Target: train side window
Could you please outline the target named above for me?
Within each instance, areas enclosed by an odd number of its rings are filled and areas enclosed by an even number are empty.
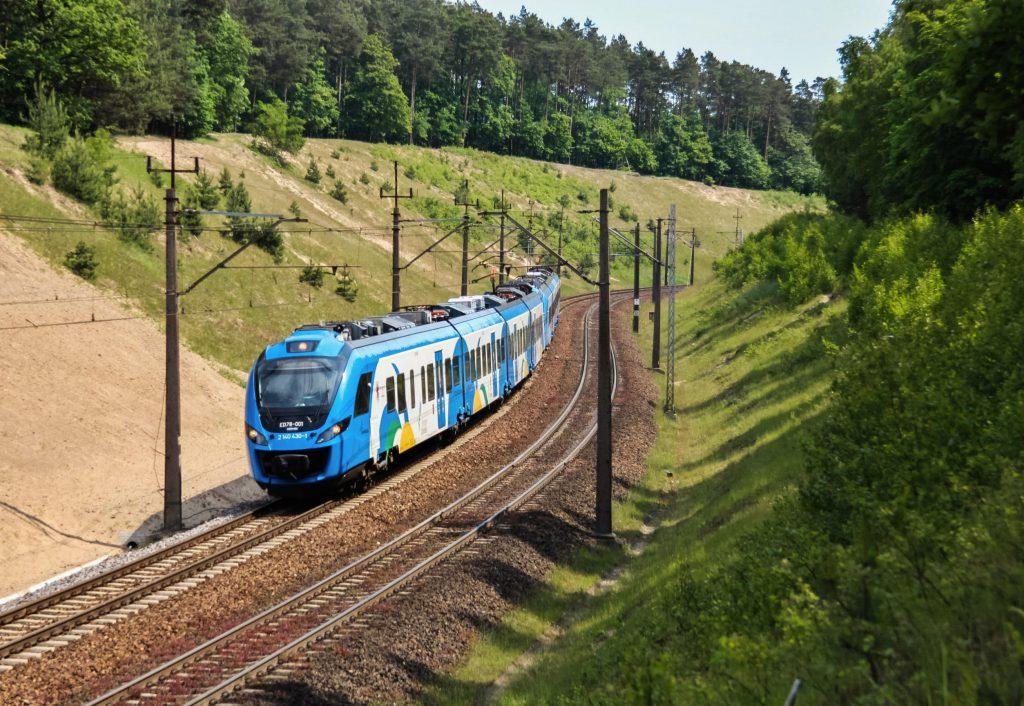
[[[372,372],[366,372],[361,375],[358,381],[353,414],[356,416],[367,413],[369,410],[370,395],[372,390],[371,382]]]
[[[446,358],[444,362],[445,382],[445,392],[450,393],[452,389],[452,361],[450,358]]]
[[[494,367],[493,362],[493,346],[491,342],[486,345],[485,351],[487,375],[493,372]]]
[[[474,349],[474,379],[479,380],[482,376],[480,364],[481,362],[480,350],[479,346]]]
[[[393,412],[395,409],[395,382],[393,377],[388,377],[386,381],[386,398],[387,396],[386,408],[388,412]]]
[[[399,373],[397,377],[397,392],[398,412],[401,413],[406,411],[407,405],[406,401],[405,378],[405,373]]]
[[[453,385],[458,386],[460,383],[460,360],[461,356],[457,354],[452,358]]]
[[[416,406],[416,391],[415,374],[415,370],[411,370],[409,373],[409,381],[410,403],[409,405],[411,409]]]
[[[428,399],[432,401],[435,399],[435,367],[433,363],[427,364],[427,389]]]

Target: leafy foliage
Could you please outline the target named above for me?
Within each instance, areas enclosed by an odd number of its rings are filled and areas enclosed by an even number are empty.
[[[292,91],[292,105],[295,116],[304,122],[306,134],[314,136],[322,136],[332,134],[338,123],[339,117],[339,106],[334,92],[325,79],[325,64],[323,54],[317,54],[302,72]]]
[[[94,280],[96,276],[96,270],[98,265],[95,256],[95,249],[82,241],[79,241],[75,248],[67,252],[64,259],[65,266],[75,274],[84,279],[90,281]]]
[[[350,303],[355,301],[358,297],[358,286],[354,278],[346,272],[340,275],[338,283],[335,289],[335,294]]]
[[[320,171],[319,165],[315,157],[311,157],[309,161],[305,176],[306,180],[314,184],[319,184],[322,178],[322,175]]]
[[[53,89],[48,90],[40,83],[36,83],[34,98],[27,102],[26,124],[32,131],[24,145],[24,149],[34,156],[47,160],[52,160],[68,140],[70,126],[70,117]]]
[[[890,25],[870,41],[857,37],[846,42],[840,52],[846,82],[829,84],[814,138],[814,153],[822,164],[829,195],[843,208],[863,216],[884,217],[893,207],[904,213],[935,208],[959,220],[969,219],[986,203],[1003,207],[1024,195],[1024,75],[1017,59],[1024,30],[1024,7],[1012,0],[950,0],[934,3],[899,1]]]
[[[296,116],[289,115],[287,106],[280,99],[275,98],[268,102],[258,104],[258,114],[253,127],[253,133],[259,140],[260,148],[274,156],[282,150],[292,153],[298,153],[306,141],[303,136],[303,120]]]
[[[390,50],[381,37],[372,34],[365,41],[359,56],[358,67],[343,100],[344,112],[347,127],[351,135],[370,140],[397,141],[408,134],[410,119],[409,105],[394,72],[398,64]]]
[[[152,239],[153,233],[159,229],[164,222],[159,205],[156,199],[141,188],[126,190],[122,188],[115,191],[100,205],[100,211],[104,221],[113,227],[121,241],[138,247],[147,252],[153,249]]]
[[[76,133],[56,154],[53,162],[52,177],[54,185],[57,189],[91,205],[105,202],[115,181],[115,167],[109,164],[111,156],[111,140],[108,134],[99,130],[96,134],[85,138]]]
[[[772,186],[815,189],[813,157],[795,134],[808,135],[825,80],[801,81],[794,88],[784,70],[777,76],[750,66],[682,49],[672,65],[665,56],[620,35],[603,36],[593,23],[568,20],[555,27],[524,9],[509,18],[495,16],[476,5],[423,0],[369,4],[334,0],[300,3],[283,0],[208,3],[130,0],[13,0],[13,11],[0,16],[0,37],[11,37],[0,71],[13,78],[0,87],[2,105],[19,106],[37,79],[53,86],[78,128],[112,125],[127,131],[169,132],[174,115],[181,135],[195,137],[213,129],[232,130],[249,125],[260,138],[258,145],[273,156],[297,150],[299,133],[440,146],[460,145],[541,159],[737,183],[768,184],[762,174],[738,168],[729,132],[741,132],[772,169]],[[764,169],[747,153],[738,166]],[[0,115],[17,119],[9,106]]]
[[[347,203],[348,197],[348,190],[342,181],[336,180],[333,185],[330,194],[332,197],[342,203]]]
[[[305,266],[299,276],[299,283],[308,285],[313,288],[318,289],[322,288],[324,283],[324,273],[322,268],[316,265]]]

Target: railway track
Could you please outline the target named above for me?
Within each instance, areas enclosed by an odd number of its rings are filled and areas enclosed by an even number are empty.
[[[199,646],[106,693],[90,704],[190,704],[213,703],[274,671],[316,642],[336,640],[339,629],[359,629],[352,621],[363,612],[404,588],[439,562],[459,551],[537,494],[555,478],[565,465],[579,454],[596,433],[593,405],[581,404],[585,389],[592,386],[589,325],[594,304],[583,317],[583,357],[576,391],[557,417],[523,453],[458,499],[406,531],[325,578]]]
[[[0,674],[182,593],[213,577],[298,537],[389,491],[423,470],[422,463],[391,474],[365,491],[352,497],[327,501],[290,515],[297,505],[284,501],[274,501],[200,534],[82,582],[30,601],[0,614]],[[593,299],[596,294],[585,294],[563,300],[562,311]]]

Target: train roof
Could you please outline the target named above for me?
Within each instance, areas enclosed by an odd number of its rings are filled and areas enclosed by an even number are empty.
[[[510,282],[506,286],[523,295],[495,307],[484,308],[477,311],[468,311],[454,302],[433,305],[407,307],[405,311],[347,321],[323,321],[298,327],[283,341],[267,346],[265,354],[273,358],[294,355],[336,356],[371,346],[416,337],[418,340],[441,340],[455,333],[458,328],[477,329],[505,319],[506,316],[521,313],[522,307],[532,308],[542,299],[541,293],[550,293],[553,281],[558,279],[549,268],[534,268],[528,273],[528,277]],[[431,318],[434,312],[443,311],[446,318],[419,324],[414,320]],[[431,317],[409,317],[408,312],[422,310],[431,313]]]

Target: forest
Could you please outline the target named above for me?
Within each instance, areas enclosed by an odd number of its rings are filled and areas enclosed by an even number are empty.
[[[703,570],[681,567],[646,612],[662,619],[649,621],[641,643],[607,675],[584,669],[579,677],[613,685],[602,692],[636,703],[782,703],[796,677],[802,679],[801,704],[1018,704],[1024,702],[1024,504],[1024,205],[1024,6],[1017,0],[898,0],[889,24],[871,38],[852,38],[842,46],[843,80],[828,85],[815,117],[812,141],[834,209],[830,214],[790,214],[759,232],[715,265],[719,276],[738,291],[733,306],[748,322],[761,310],[817,312],[840,301],[845,313],[799,350],[788,351],[787,361],[830,359],[832,389],[820,413],[804,430],[802,470],[793,492],[773,498],[771,515]]]
[[[822,174],[809,146],[813,115],[828,85],[826,78],[794,81],[783,67],[778,73],[682,48],[671,58],[590,22],[567,19],[554,27],[524,8],[515,16],[494,15],[473,4],[418,0],[12,0],[0,20],[0,121],[28,123],[27,107],[37,94],[51,92],[66,107],[71,125],[83,132],[169,133],[174,118],[180,135],[194,138],[213,131],[252,131],[283,116],[287,130],[303,135],[437,146],[456,145],[550,161],[671,176],[730,186],[820,192]]]

